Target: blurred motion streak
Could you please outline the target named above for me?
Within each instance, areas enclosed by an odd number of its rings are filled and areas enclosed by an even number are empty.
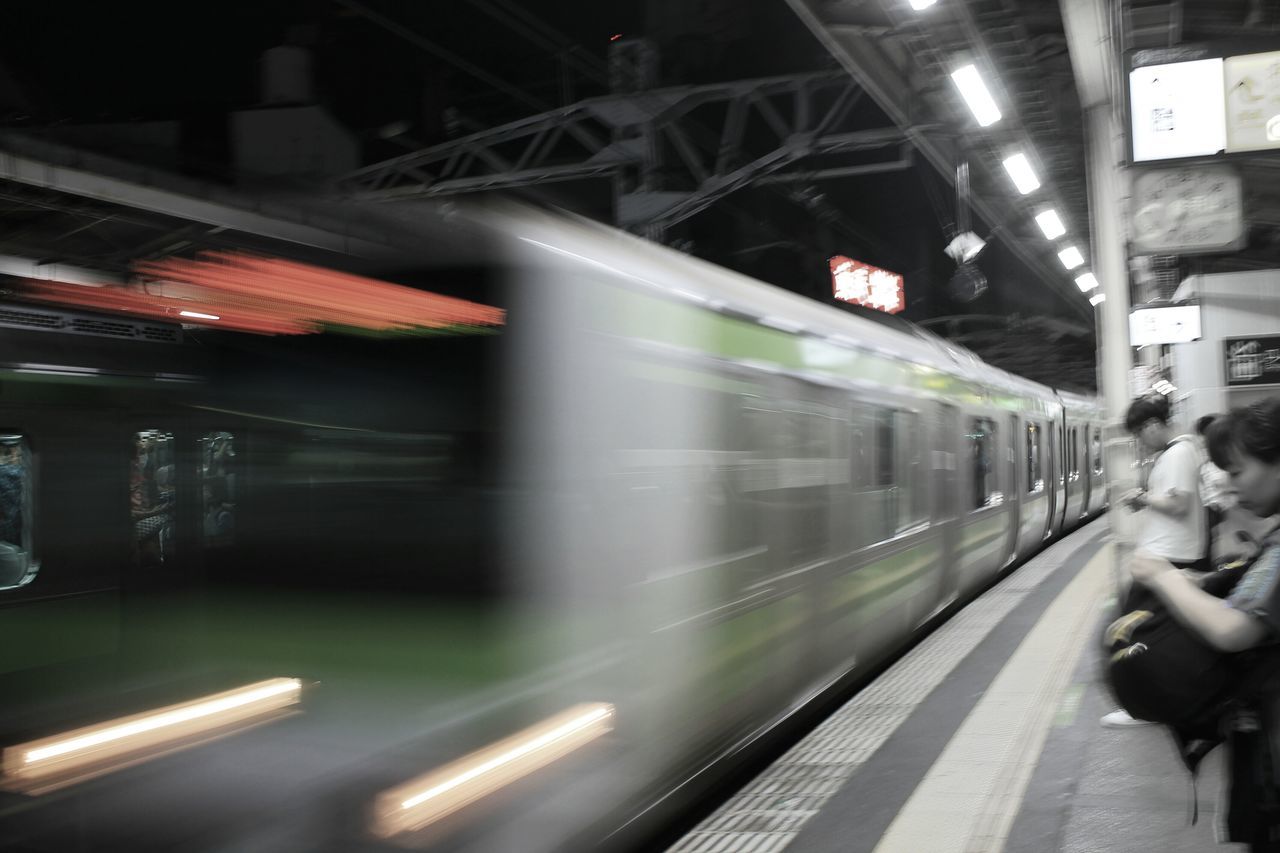
[[[328,327],[344,327],[384,333],[461,332],[503,325],[506,313],[501,309],[398,285],[281,259],[226,252],[207,252],[194,259],[171,258],[157,261],[139,261],[133,266],[138,281],[128,286],[89,286],[49,280],[24,278],[18,295],[38,301],[181,321],[183,317],[209,321],[200,325],[264,334],[305,334],[319,332]]]
[[[32,794],[43,793],[202,742],[213,735],[225,735],[266,721],[300,703],[301,681],[290,678],[275,678],[187,702],[70,731],[5,749],[2,757],[4,788]]]
[[[420,829],[543,768],[613,729],[614,708],[611,704],[591,703],[572,707],[532,727],[379,795],[375,800],[371,830],[377,836],[385,838]]]

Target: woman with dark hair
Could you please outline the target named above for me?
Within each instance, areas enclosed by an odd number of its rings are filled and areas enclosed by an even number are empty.
[[[1280,841],[1271,840],[1275,830],[1280,828],[1280,815],[1270,808],[1280,786],[1275,774],[1278,758],[1273,742],[1280,731],[1280,623],[1280,536],[1273,521],[1254,561],[1225,599],[1214,597],[1164,559],[1139,549],[1130,565],[1134,581],[1150,588],[1175,618],[1211,646],[1223,652],[1259,651],[1253,655],[1236,658],[1242,675],[1234,692],[1238,707],[1222,721],[1231,749],[1231,788],[1227,821],[1232,841],[1248,841],[1252,851],[1280,851]],[[1279,396],[1234,410],[1210,424],[1205,435],[1212,462],[1229,474],[1239,507],[1262,518],[1280,514],[1280,400]]]
[[[1177,618],[1221,651],[1239,651],[1280,641],[1280,539],[1274,532],[1263,541],[1261,553],[1227,600],[1228,607],[1222,607],[1222,601],[1202,591],[1196,584],[1164,560],[1142,551],[1137,552],[1131,566],[1134,580],[1149,586]],[[1280,396],[1232,410],[1228,416],[1216,419],[1207,429],[1206,440],[1212,461],[1229,475],[1240,507],[1262,518],[1280,513]]]

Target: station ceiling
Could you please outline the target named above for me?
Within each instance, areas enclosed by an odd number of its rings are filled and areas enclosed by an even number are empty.
[[[823,254],[847,254],[907,274],[910,319],[930,322],[1001,366],[1034,379],[1053,380],[1045,365],[1068,365],[1068,385],[1093,386],[1093,313],[1031,219],[1036,205],[1050,201],[1086,247],[1090,212],[1080,92],[1059,3],[1042,0],[944,0],[919,13],[905,0],[770,0],[743,14],[742,4],[725,0],[534,4],[505,0],[462,0],[447,7],[395,0],[292,0],[276,4],[229,4],[202,24],[204,40],[175,39],[168,5],[147,0],[128,19],[97,5],[47,3],[17,8],[0,39],[0,112],[9,131],[29,140],[56,139],[58,126],[203,114],[254,104],[260,52],[288,38],[312,47],[325,104],[360,136],[369,168],[324,188],[340,197],[418,197],[456,192],[512,191],[611,220],[624,193],[637,220],[671,202],[680,215],[657,235],[675,246],[820,299],[830,299]],[[208,249],[256,247],[251,232],[165,210],[0,180],[0,252],[124,273],[132,261]],[[1261,0],[1192,0],[1165,2],[1085,0],[1086,5],[1109,10],[1097,23],[1118,69],[1130,50],[1202,42],[1280,40],[1280,12]],[[1244,251],[1223,255],[1157,258],[1141,267],[1158,281],[1145,295],[1165,295],[1186,273],[1273,266],[1280,255],[1280,158],[1271,155],[1235,161],[1245,176],[1250,237]],[[973,229],[990,242],[979,262],[991,285],[986,295],[968,303],[947,288],[953,265],[940,251],[957,224],[956,167],[970,164]],[[645,161],[614,145],[625,110],[656,90],[681,108],[663,137],[660,168],[639,182]],[[494,143],[501,158],[452,176],[441,171],[453,146],[538,121],[562,140],[528,156],[559,177],[551,184],[526,167],[523,182],[511,180],[532,136]],[[989,69],[1006,117],[993,133],[976,126],[948,79],[959,56]],[[635,97],[618,99],[610,46],[644,36],[656,44],[657,71]],[[1032,200],[1017,196],[999,162],[1013,146],[1027,150],[1045,189]],[[565,119],[574,109],[600,147],[573,150]],[[748,81],[766,80],[774,94],[753,99]],[[84,26],[63,29],[51,21],[74,12]],[[394,172],[415,157],[418,178]],[[731,133],[735,109],[746,117],[738,138]],[[1044,321],[1055,324],[1049,337],[1035,332]],[[991,317],[1009,318],[1004,336]],[[805,108],[798,92],[817,92]]]

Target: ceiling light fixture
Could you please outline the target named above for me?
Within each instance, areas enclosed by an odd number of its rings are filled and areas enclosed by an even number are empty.
[[[1052,240],[1057,238],[1066,233],[1066,229],[1055,209],[1049,209],[1037,215],[1035,219],[1046,238]]]
[[[1059,259],[1067,270],[1072,270],[1080,266],[1084,263],[1084,259],[1081,253],[1077,247],[1073,245],[1066,248],[1058,253]]]
[[[958,69],[951,74],[952,79],[980,126],[986,127],[1000,120],[1001,114],[976,67],[970,64]]]
[[[1025,195],[1039,188],[1041,185],[1028,159],[1024,153],[1019,152],[1004,160],[1003,165],[1013,181],[1020,194]]]

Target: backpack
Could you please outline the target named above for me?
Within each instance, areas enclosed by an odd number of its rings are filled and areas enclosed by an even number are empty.
[[[1187,735],[1216,736],[1217,713],[1237,685],[1236,670],[1241,655],[1219,652],[1179,622],[1147,587],[1135,583],[1127,593],[1122,616],[1107,627],[1103,644],[1109,656],[1106,663],[1106,680],[1118,703],[1134,718],[1167,725]],[[1216,598],[1226,597],[1251,564],[1241,561],[1205,576],[1201,587]]]

